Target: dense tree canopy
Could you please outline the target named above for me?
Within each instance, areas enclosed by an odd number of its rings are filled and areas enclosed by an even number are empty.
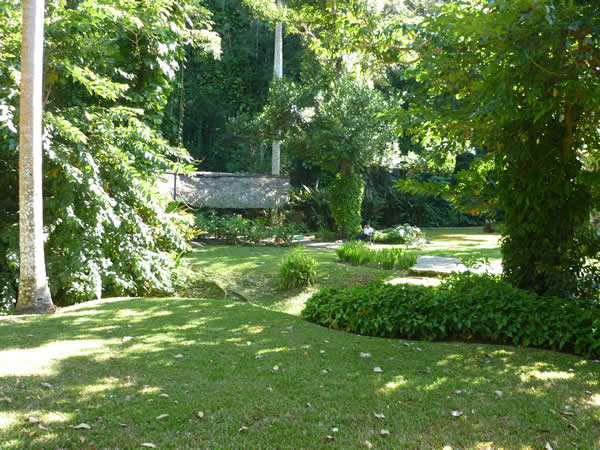
[[[158,131],[175,77],[184,59],[184,46],[205,43],[208,49],[215,43],[208,29],[208,12],[193,1],[112,1],[50,2],[46,12],[46,58],[44,78],[45,126],[44,130],[45,168],[44,190],[47,266],[51,290],[56,300],[63,303],[98,297],[104,293],[131,294],[172,289],[174,261],[165,252],[186,249],[186,243],[182,232],[189,219],[166,209],[166,203],[153,186],[154,180],[165,170],[189,160],[184,149],[169,146]],[[4,303],[14,302],[18,265],[17,238],[17,109],[19,74],[20,2],[3,0],[0,9],[0,31],[2,50],[0,54],[0,110],[3,120],[0,126],[0,190],[5,194],[0,200],[3,213],[0,219],[0,289]]]

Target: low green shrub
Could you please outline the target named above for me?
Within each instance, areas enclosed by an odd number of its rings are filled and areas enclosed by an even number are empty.
[[[450,276],[440,287],[428,288],[410,285],[388,285],[380,281],[348,288],[327,288],[309,298],[301,315],[308,320],[329,327],[366,335],[431,340],[473,340],[560,350],[589,357],[600,357],[600,305],[587,302],[580,302],[558,297],[542,297],[532,292],[518,289],[497,277],[467,273]]]
[[[417,245],[424,243],[424,236],[422,231],[417,227],[407,224],[399,225],[394,227],[375,231],[374,236],[374,241],[378,243],[396,244]]]
[[[310,286],[315,282],[317,263],[314,257],[307,254],[304,246],[299,246],[286,255],[282,260],[280,267],[280,271],[283,287],[287,289],[298,287]]]
[[[402,269],[407,269],[416,263],[416,255],[407,255],[403,249],[399,248],[394,248],[372,249],[365,243],[361,241],[347,241],[335,251],[341,261],[347,262],[353,265],[360,265],[373,264],[381,267],[385,269],[391,269],[395,268]]]

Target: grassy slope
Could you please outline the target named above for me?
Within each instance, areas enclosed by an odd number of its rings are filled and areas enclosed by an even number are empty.
[[[86,303],[46,317],[7,317],[0,320],[0,448],[47,447],[135,447],[147,442],[160,447],[318,447],[357,448],[369,441],[376,447],[544,447],[563,448],[573,444],[582,448],[600,448],[600,365],[571,355],[536,350],[478,344],[414,342],[363,337],[318,327],[295,317],[309,291],[281,292],[277,272],[280,259],[290,249],[208,246],[194,252],[189,259],[195,271],[249,297],[254,304],[234,302],[229,298],[128,299]],[[331,250],[309,250],[320,262],[318,286],[348,284],[396,275],[391,272],[339,264]],[[39,417],[47,431],[24,419],[28,417]],[[92,426],[88,431],[69,428],[82,422]],[[191,288],[191,294],[199,296],[207,291]],[[360,358],[360,352],[370,352],[372,358]],[[382,367],[383,373],[372,372],[375,367]],[[452,411],[463,412],[456,418]]]

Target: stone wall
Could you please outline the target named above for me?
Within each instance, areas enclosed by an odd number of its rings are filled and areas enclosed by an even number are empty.
[[[255,208],[262,209],[281,208],[289,201],[290,185],[288,177],[253,174],[239,174],[212,172],[194,172],[191,176],[179,175],[172,173],[167,174],[159,184],[160,189],[171,198],[181,201],[191,206],[199,208],[205,207],[214,208],[240,209]]]

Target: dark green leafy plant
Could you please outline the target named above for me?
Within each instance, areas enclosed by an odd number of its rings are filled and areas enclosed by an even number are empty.
[[[286,289],[309,286],[314,283],[316,276],[317,264],[315,259],[311,256],[307,254],[304,246],[299,246],[293,250],[283,258],[280,267],[280,273],[283,287]]]
[[[439,287],[432,288],[410,285],[388,285],[380,281],[348,288],[327,288],[314,295],[308,300],[302,313],[304,318],[322,325],[367,335],[432,340],[444,340],[451,339],[483,341],[561,350],[589,357],[600,357],[600,303],[578,302],[558,297],[542,297],[530,291],[521,290],[496,277],[478,275],[467,272],[452,276]]]

